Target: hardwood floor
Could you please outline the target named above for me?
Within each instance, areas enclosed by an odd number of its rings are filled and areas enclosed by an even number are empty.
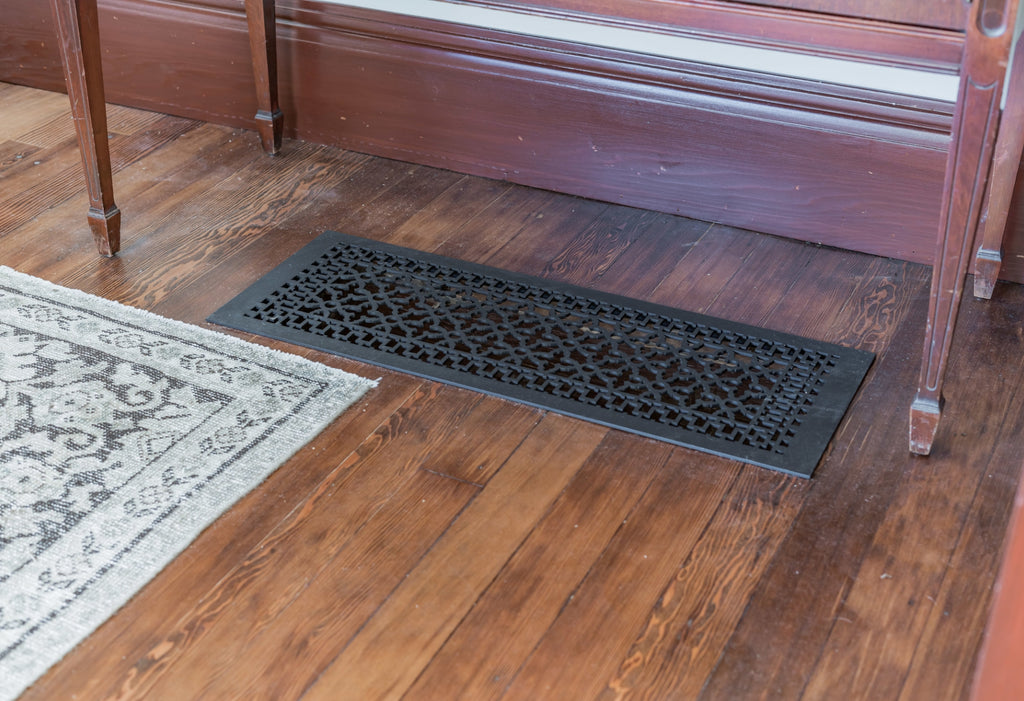
[[[1000,284],[991,302],[966,299],[948,376],[947,408],[931,458],[910,456],[905,424],[918,368],[929,281],[928,268],[291,141],[275,159],[262,154],[256,134],[138,110],[109,108],[117,201],[123,212],[123,252],[114,260],[97,257],[85,219],[87,197],[65,96],[0,83],[0,262],[23,272],[195,324],[323,230],[333,229],[872,350],[879,357],[816,474],[808,481],[675,447],[460,389],[254,337],[248,338],[381,380],[381,385],[222,517],[125,607],[24,694],[24,699],[555,699],[962,699],[968,694],[1024,451],[1024,287]]]

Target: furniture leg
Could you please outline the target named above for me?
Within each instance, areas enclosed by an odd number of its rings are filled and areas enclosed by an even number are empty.
[[[279,108],[278,95],[276,43],[276,0],[245,0],[245,6],[253,67],[256,85],[258,109],[256,116],[258,130],[265,151],[270,155],[278,154],[281,145],[283,125],[283,114]]]
[[[910,410],[910,451],[924,456],[930,453],[941,414],[943,380],[973,243],[973,235],[980,215],[996,134],[1002,89],[1014,20],[1015,5],[1006,0],[978,0],[972,5],[948,159],[934,262],[921,372],[917,393]]]
[[[102,255],[111,256],[120,249],[120,212],[114,202],[103,84],[96,0],[52,0],[52,8],[71,107],[85,173],[90,205],[88,219],[97,247]]]
[[[976,297],[990,299],[1001,269],[1002,259],[1002,244],[1012,196],[1024,146],[1024,35],[1017,40],[1009,76],[1005,105],[1000,121],[984,208],[978,232],[981,240],[975,259],[974,293]]]

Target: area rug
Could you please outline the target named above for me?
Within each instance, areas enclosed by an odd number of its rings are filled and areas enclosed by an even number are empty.
[[[209,318],[219,324],[305,345],[512,399],[673,443],[806,477],[813,472],[872,362],[871,353],[453,259],[327,231]]]
[[[307,360],[61,287],[0,267],[0,699],[13,699],[113,613],[209,525],[368,390],[375,383]]]

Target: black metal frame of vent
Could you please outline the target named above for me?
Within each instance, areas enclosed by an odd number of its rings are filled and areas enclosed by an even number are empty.
[[[208,318],[213,323],[317,349],[503,397],[681,445],[806,477],[811,475],[874,359],[871,353],[426,253],[327,231]]]

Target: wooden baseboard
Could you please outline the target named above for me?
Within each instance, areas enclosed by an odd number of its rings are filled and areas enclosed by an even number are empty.
[[[891,257],[929,263],[935,238],[951,107],[926,100],[894,100],[868,90],[762,76],[552,39],[527,39],[488,28],[461,29],[439,22],[326,4],[280,0],[278,29],[282,104],[289,136],[394,158]],[[255,108],[241,5],[227,0],[100,0],[108,100],[236,126],[250,125]],[[11,50],[0,57],[0,80],[59,90],[62,80],[45,2],[8,0],[0,38]],[[1005,277],[1024,279],[1011,249]]]

